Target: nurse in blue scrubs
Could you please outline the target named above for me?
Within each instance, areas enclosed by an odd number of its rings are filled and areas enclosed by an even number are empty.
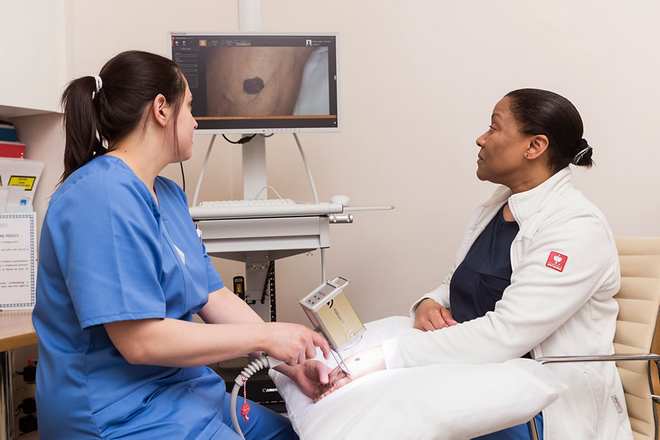
[[[177,184],[158,175],[167,164],[189,159],[192,153],[192,134],[196,124],[191,113],[192,98],[183,74],[174,62],[154,54],[134,51],[121,53],[105,64],[98,77],[82,77],[71,82],[63,95],[66,135],[65,168],[61,184],[51,199],[42,229],[36,305],[33,320],[40,341],[37,392],[40,438],[45,439],[128,438],[133,439],[238,439],[231,427],[228,398],[223,380],[204,365],[263,351],[288,364],[277,367],[313,399],[327,380],[326,366],[312,359],[318,346],[327,354],[329,348],[324,338],[302,325],[264,322],[226,287],[212,265],[188,213],[186,197]],[[242,428],[247,439],[297,439],[287,419],[255,404]],[[205,323],[192,322],[192,314],[198,314]]]

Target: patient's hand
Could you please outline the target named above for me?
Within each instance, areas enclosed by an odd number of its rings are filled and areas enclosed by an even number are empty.
[[[281,371],[288,375],[298,386],[302,392],[312,400],[318,400],[321,396],[328,388],[330,368],[322,362],[315,360],[308,360],[302,364],[291,368],[288,372]]]
[[[329,380],[324,392],[318,399],[319,400],[338,389],[344,386],[354,380],[366,375],[386,368],[385,365],[384,354],[381,346],[379,346],[357,354],[350,357],[345,360],[345,366],[348,371],[344,371],[341,365],[336,368],[330,373]]]
[[[450,311],[432,299],[428,298],[420,302],[415,310],[415,318],[414,327],[423,331],[430,331],[456,325],[457,323],[453,318]]]

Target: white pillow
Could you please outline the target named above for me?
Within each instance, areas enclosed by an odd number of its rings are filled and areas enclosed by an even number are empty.
[[[295,384],[283,375],[272,370],[270,374],[286,402],[289,417],[295,430],[303,440],[427,439],[464,440],[526,422],[555,400],[563,387],[548,369],[529,359],[517,359],[499,364],[444,364],[422,367],[387,370],[368,375],[352,382],[316,403],[301,393]],[[366,324],[367,331],[360,343],[350,349],[351,353],[358,352],[412,329],[411,320],[407,317],[392,317]]]

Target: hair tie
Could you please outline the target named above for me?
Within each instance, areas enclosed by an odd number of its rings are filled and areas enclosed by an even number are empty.
[[[96,75],[93,77],[95,81],[95,91],[92,92],[92,101],[98,93],[102,88],[103,84],[102,78],[98,75]]]
[[[583,138],[578,142],[578,147],[582,147],[582,148],[574,157],[571,163],[574,165],[578,165],[581,160],[584,156],[592,151],[592,147],[588,145],[588,142]]]
[[[96,138],[99,142],[103,149],[108,150],[109,148],[109,144],[107,140],[107,139],[101,137],[99,132],[100,131],[96,130],[95,135]]]

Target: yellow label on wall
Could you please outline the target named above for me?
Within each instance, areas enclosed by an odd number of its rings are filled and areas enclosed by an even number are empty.
[[[8,182],[8,186],[21,187],[27,191],[31,191],[33,187],[36,180],[36,176],[11,176]]]

